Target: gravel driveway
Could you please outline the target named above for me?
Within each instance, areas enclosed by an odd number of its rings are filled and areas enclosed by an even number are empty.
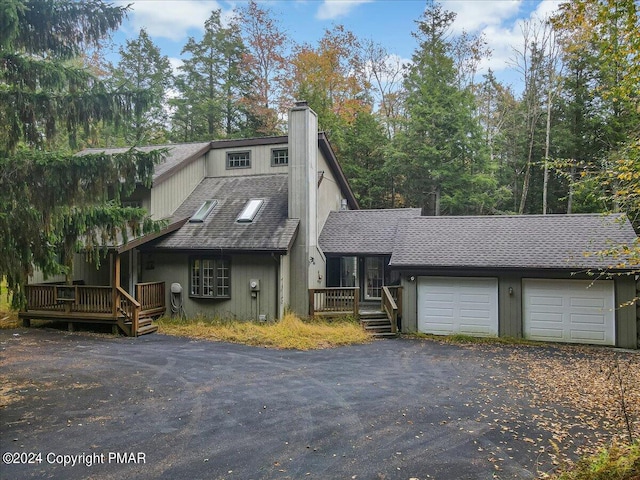
[[[54,478],[65,479],[309,479],[445,479],[534,478],[553,467],[552,431],[538,426],[541,410],[527,392],[518,389],[528,381],[511,370],[512,353],[519,348],[535,348],[538,355],[559,355],[553,347],[462,346],[407,339],[381,340],[365,345],[307,352],[275,350],[215,342],[195,341],[156,334],[134,339],[40,329],[0,331],[2,394],[0,445],[4,462],[0,467],[2,479]],[[544,408],[573,417],[581,413],[547,402]],[[582,430],[578,421],[570,441]]]

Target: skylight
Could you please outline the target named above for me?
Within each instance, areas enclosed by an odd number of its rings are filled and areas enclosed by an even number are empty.
[[[218,203],[217,200],[210,199],[212,200],[206,200],[194,215],[190,218],[189,223],[202,223],[204,220]]]
[[[254,219],[258,212],[264,201],[265,200],[259,199],[250,199],[247,203],[237,219],[237,222],[242,223],[251,223]]]

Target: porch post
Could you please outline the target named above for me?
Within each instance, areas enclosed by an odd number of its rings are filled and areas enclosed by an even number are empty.
[[[135,249],[131,249],[129,252],[129,270],[128,274],[129,282],[129,294],[134,298],[136,298],[135,293],[135,287],[138,281],[137,274],[137,269],[138,257],[137,253]]]
[[[112,312],[115,319],[118,313],[118,306],[119,296],[118,289],[120,286],[120,276],[121,264],[120,255],[115,251],[111,253],[113,261],[112,282]]]

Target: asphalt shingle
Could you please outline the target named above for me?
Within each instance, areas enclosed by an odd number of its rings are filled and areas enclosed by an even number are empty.
[[[176,211],[169,222],[190,217],[209,199],[215,199],[218,203],[202,223],[186,223],[178,230],[164,237],[152,245],[159,249],[210,250],[214,249],[244,251],[287,251],[296,235],[299,219],[288,219],[288,183],[286,173],[276,175],[263,175],[205,178]],[[237,223],[236,219],[249,199],[261,199],[265,200],[252,223]]]
[[[319,239],[319,243],[325,254],[392,254],[397,225],[401,220],[419,216],[421,211],[419,208],[407,208],[405,209],[366,210],[350,210],[331,212],[324,226]]]
[[[637,237],[629,221],[622,215],[582,214],[569,215],[478,216],[474,217],[420,217],[402,220],[399,225],[390,265],[394,267],[474,267],[558,269],[579,268],[606,268],[616,262],[610,258],[585,254],[607,249],[616,244],[631,244]]]
[[[210,149],[211,142],[199,142],[195,143],[173,144],[136,147],[139,151],[146,152],[159,149],[167,149],[167,154],[161,163],[157,164],[154,169],[153,179],[156,180],[162,175],[181,164],[182,162],[190,160],[197,156],[204,154]],[[104,153],[109,154],[124,153],[132,147],[125,147],[123,148],[93,148],[85,149],[78,153],[78,155]]]

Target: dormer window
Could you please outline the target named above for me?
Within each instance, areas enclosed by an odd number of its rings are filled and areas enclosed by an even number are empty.
[[[288,165],[288,148],[281,148],[279,149],[272,149],[271,154],[271,166],[284,166]]]
[[[250,168],[251,164],[250,151],[245,151],[241,152],[227,152],[227,169]]]
[[[218,203],[217,200],[212,199],[210,200],[206,200],[193,216],[189,220],[190,223],[202,223],[204,220]]]
[[[249,223],[253,222],[253,221],[264,202],[264,200],[260,199],[250,199],[247,203],[238,217],[236,221],[239,223]]]

